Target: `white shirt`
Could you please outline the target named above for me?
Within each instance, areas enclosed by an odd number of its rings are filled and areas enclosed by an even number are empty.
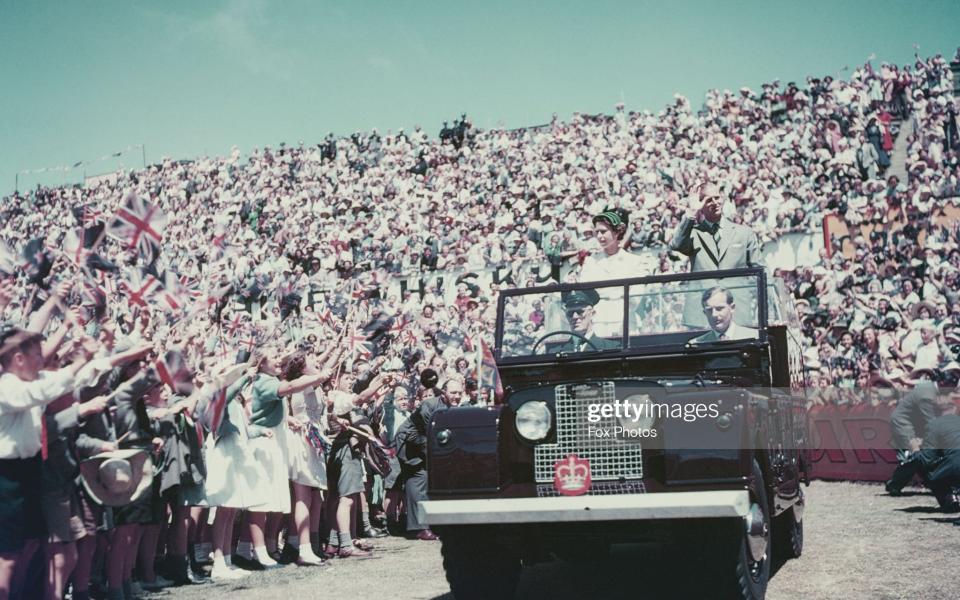
[[[741,326],[735,322],[732,321],[727,330],[720,338],[726,340],[755,339],[759,337],[759,331],[756,329],[751,327]]]
[[[940,365],[940,349],[936,339],[927,344],[920,344],[916,351],[916,359],[914,365],[914,369],[937,369]]]
[[[650,270],[643,262],[640,256],[623,250],[621,250],[611,256],[602,251],[591,255],[585,259],[581,270],[580,281],[585,282],[630,278],[645,276],[650,274]]]
[[[29,382],[23,381],[10,372],[0,376],[0,459],[22,459],[34,457],[41,449],[41,422],[44,406],[74,389],[74,374],[67,369],[62,369],[57,371],[40,373],[37,380]]]

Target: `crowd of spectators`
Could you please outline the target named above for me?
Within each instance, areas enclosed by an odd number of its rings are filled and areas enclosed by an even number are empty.
[[[312,145],[299,144],[187,161],[166,160],[144,169],[113,174],[86,185],[19,191],[0,200],[0,270],[12,275],[0,289],[0,318],[25,327],[39,308],[52,314],[42,322],[58,343],[46,358],[52,366],[80,354],[93,355],[121,339],[125,347],[149,346],[156,357],[175,347],[199,382],[214,382],[219,367],[260,346],[278,346],[276,362],[263,372],[292,382],[298,377],[281,375],[295,356],[308,357],[293,374],[334,369],[312,384],[320,404],[333,413],[333,391],[352,391],[359,396],[376,380],[385,443],[412,407],[391,401],[392,396],[420,398],[432,392],[419,383],[426,368],[438,372],[441,384],[463,388],[465,401],[481,401],[479,364],[493,331],[496,300],[502,286],[536,284],[534,276],[507,280],[457,277],[469,272],[541,264],[552,279],[576,278],[580,263],[597,248],[592,216],[612,207],[631,215],[625,249],[644,255],[649,274],[683,270],[685,263],[667,250],[692,188],[709,181],[729,196],[726,218],[755,229],[765,243],[794,232],[819,235],[826,217],[845,223],[850,235],[832,240],[816,266],[774,265],[800,304],[810,379],[818,385],[867,386],[880,381],[907,384],[921,375],[945,381],[960,374],[960,227],[960,151],[952,72],[940,55],[904,67],[861,65],[846,78],[809,77],[805,85],[772,81],[755,90],[709,90],[700,110],[681,96],[658,113],[628,111],[620,104],[612,115],[583,115],[533,128],[477,130],[465,115],[432,140],[424,130],[358,133]],[[153,254],[109,236],[89,245],[82,261],[74,247],[84,227],[110,218],[135,197],[163,211],[162,251]],[[892,175],[895,143],[906,140],[905,178]],[[149,273],[164,289],[147,302],[135,296]],[[430,285],[391,291],[390,280],[429,277]],[[176,401],[169,391],[151,400],[165,415]],[[333,344],[348,351],[313,365]],[[535,310],[528,316],[533,332],[543,323]],[[114,574],[112,584],[129,578],[129,571]],[[304,423],[290,425],[305,436]]]

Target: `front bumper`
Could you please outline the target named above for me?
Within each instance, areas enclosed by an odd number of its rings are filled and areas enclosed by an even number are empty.
[[[419,520],[433,526],[529,523],[615,521],[702,518],[729,518],[746,516],[749,510],[749,496],[746,490],[674,492],[605,496],[590,496],[504,499],[436,500],[419,502]]]

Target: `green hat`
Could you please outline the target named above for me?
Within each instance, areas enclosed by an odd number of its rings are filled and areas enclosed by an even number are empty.
[[[577,290],[565,291],[561,293],[561,299],[565,310],[581,307],[592,306],[596,305],[599,301],[599,293],[594,289]]]

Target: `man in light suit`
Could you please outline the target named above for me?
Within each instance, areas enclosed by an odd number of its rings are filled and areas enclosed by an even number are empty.
[[[694,190],[688,199],[688,208],[670,243],[670,249],[690,257],[691,272],[702,272],[762,265],[761,248],[758,236],[748,227],[732,222],[721,216],[727,197],[720,188],[713,184],[705,184]],[[700,304],[698,291],[716,285],[719,281],[705,281],[689,282],[688,287],[691,291],[687,296],[684,308],[684,323],[689,327],[700,328],[706,325]],[[752,303],[744,290],[737,289],[732,291],[739,301],[740,311],[737,316],[742,320],[748,318],[748,310]]]
[[[690,344],[700,344],[720,341],[754,339],[758,338],[758,329],[739,325],[735,322],[734,317],[736,307],[733,296],[729,290],[719,286],[715,286],[703,293],[701,301],[702,307],[711,331],[691,340]]]
[[[690,257],[691,272],[699,272],[762,265],[760,244],[757,235],[748,227],[732,222],[721,216],[726,197],[717,185],[708,184],[701,187],[690,196],[687,210],[670,244],[670,249]]]

